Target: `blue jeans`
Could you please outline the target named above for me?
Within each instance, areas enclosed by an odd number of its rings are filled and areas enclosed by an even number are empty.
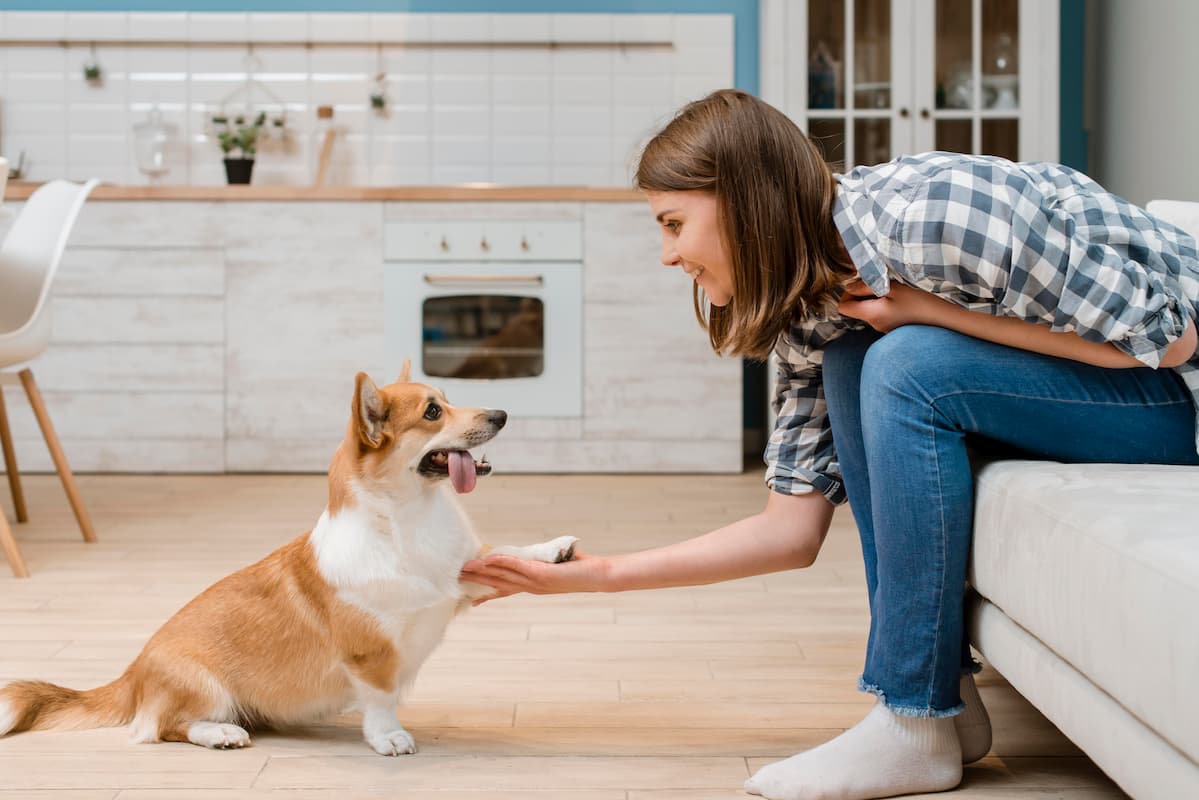
[[[1076,462],[1199,464],[1195,446],[1195,408],[1181,380],[1171,369],[1107,369],[1001,346],[936,327],[906,325],[884,336],[873,331],[851,331],[825,348],[823,382],[835,445],[864,554],[871,621],[865,664],[858,688],[876,694],[896,714],[938,718],[962,712],[958,676],[975,669],[963,625],[963,604],[973,516],[973,482],[968,446],[982,445],[994,455]]]

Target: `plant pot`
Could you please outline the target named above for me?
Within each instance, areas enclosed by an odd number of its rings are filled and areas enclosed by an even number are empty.
[[[227,179],[228,184],[249,184],[251,181],[251,176],[254,163],[254,159],[250,158],[225,158],[224,162]]]

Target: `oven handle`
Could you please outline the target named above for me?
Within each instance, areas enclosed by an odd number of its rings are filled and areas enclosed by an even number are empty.
[[[442,284],[458,285],[472,283],[480,283],[493,284],[497,283],[510,284],[531,284],[540,285],[544,284],[544,277],[540,275],[493,275],[471,274],[449,275],[435,275],[425,274],[423,278],[425,282],[433,285]]]

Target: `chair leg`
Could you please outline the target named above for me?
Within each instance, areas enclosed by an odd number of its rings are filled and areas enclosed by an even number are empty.
[[[18,578],[29,578],[30,574],[3,511],[0,509],[0,546],[4,551],[10,564],[14,576]]]
[[[13,443],[12,437],[7,417],[2,385],[0,385],[0,447],[3,451],[5,465],[15,510],[17,522],[24,522],[28,520]]]
[[[85,541],[91,542],[97,541],[90,519],[77,488],[73,475],[55,432],[43,400],[31,370],[25,369],[18,373],[38,421],[56,467],[60,479],[67,494]]]

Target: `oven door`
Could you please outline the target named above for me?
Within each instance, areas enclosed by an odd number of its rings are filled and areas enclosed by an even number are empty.
[[[524,417],[579,417],[582,411],[581,262],[386,262],[384,278],[386,366],[389,376],[398,374],[405,358],[412,359],[412,379],[441,388],[453,405],[496,408]]]

